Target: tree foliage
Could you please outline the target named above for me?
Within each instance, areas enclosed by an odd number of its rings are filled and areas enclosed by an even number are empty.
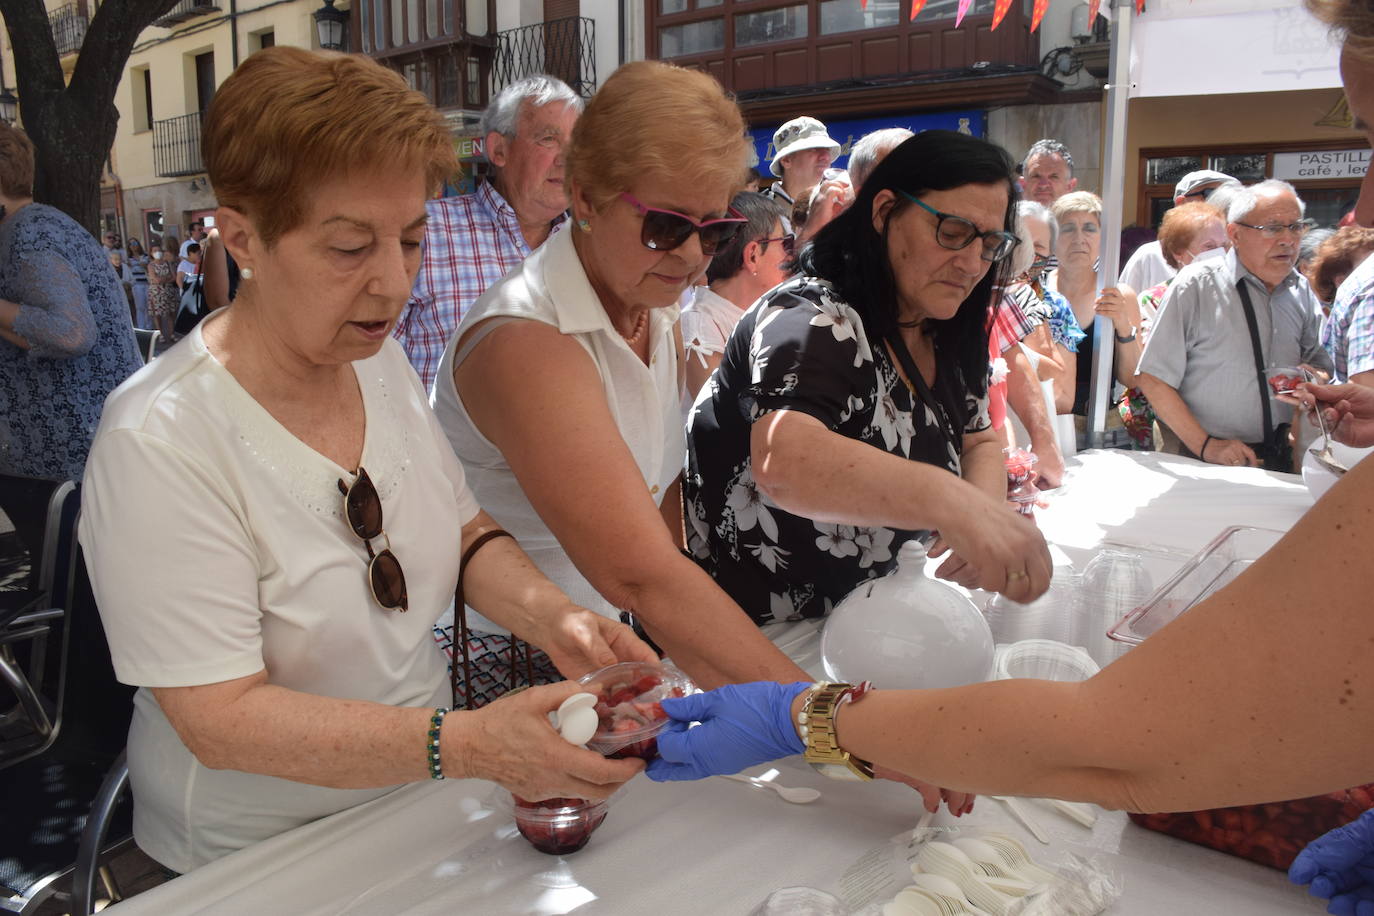
[[[66,83],[44,0],[0,0],[0,9],[14,54],[22,126],[37,148],[35,199],[64,211],[94,234],[98,233],[101,175],[116,134],[118,113],[113,101],[128,59],[141,32],[177,4],[178,0],[105,0],[91,20],[70,81]]]

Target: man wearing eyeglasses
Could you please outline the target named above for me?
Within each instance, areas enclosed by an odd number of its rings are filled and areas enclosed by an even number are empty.
[[[1165,294],[1135,376],[1164,427],[1166,448],[1222,465],[1263,467],[1291,472],[1286,430],[1292,408],[1274,398],[1262,375],[1265,370],[1307,364],[1328,372],[1332,363],[1318,341],[1321,311],[1307,280],[1293,268],[1304,229],[1304,205],[1290,184],[1271,179],[1239,191],[1230,203],[1228,233],[1234,247],[1226,256],[1191,264],[1180,272]]]
[[[585,103],[562,80],[538,74],[511,84],[496,95],[483,113],[479,129],[485,140],[485,155],[495,171],[473,194],[432,200],[426,206],[428,218],[422,262],[410,297],[394,331],[426,389],[431,388],[447,343],[469,307],[485,290],[522,262],[565,222],[568,202],[564,165],[573,127]]]
[[[1128,286],[1136,290],[1148,290],[1171,279],[1177,273],[1165,260],[1158,240],[1141,245],[1135,250],[1122,269],[1119,278],[1119,285]],[[1230,176],[1213,170],[1197,170],[1186,174],[1176,184],[1173,200],[1175,207],[1190,202],[1208,202],[1213,191],[1225,184],[1239,186],[1239,182]]]

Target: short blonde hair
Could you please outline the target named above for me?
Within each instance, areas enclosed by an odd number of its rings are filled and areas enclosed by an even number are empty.
[[[1104,202],[1096,194],[1086,191],[1073,191],[1061,196],[1051,205],[1050,210],[1056,221],[1062,221],[1067,214],[1076,213],[1091,213],[1097,216],[1100,222]]]
[[[1170,267],[1176,270],[1182,268],[1177,254],[1190,248],[1198,235],[1209,222],[1215,222],[1224,227],[1226,218],[1208,203],[1199,201],[1175,206],[1165,213],[1157,236],[1163,257]]]
[[[1374,7],[1364,0],[1306,0],[1306,6],[1312,14],[1331,28],[1342,40],[1346,51],[1368,64],[1374,64]]]
[[[752,145],[746,135],[746,125],[738,107],[715,79],[704,73],[654,61],[635,61],[619,67],[596,93],[574,127],[568,159],[569,177],[598,210],[644,175],[670,176],[700,187],[722,187],[727,201],[746,186],[748,154]]]
[[[220,87],[205,119],[202,136],[207,171],[220,203],[250,215],[268,246],[302,222],[312,190],[325,180],[351,172],[377,169],[422,168],[428,192],[433,194],[458,168],[451,137],[442,118],[423,95],[410,89],[399,75],[366,57],[280,46],[263,50],[246,59]]]
[[[32,196],[34,183],[35,153],[34,144],[22,130],[0,121],[0,193],[12,198],[26,198]]]

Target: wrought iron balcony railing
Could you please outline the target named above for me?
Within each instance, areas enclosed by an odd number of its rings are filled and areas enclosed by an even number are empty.
[[[588,18],[569,17],[499,32],[491,69],[493,94],[500,89],[527,76],[544,73],[560,78],[581,96],[590,97],[597,87],[595,55],[594,21]]]
[[[49,21],[57,52],[61,56],[78,53],[81,48],[88,26],[87,18],[77,4],[67,4],[49,12]]]
[[[158,27],[169,28],[175,25],[199,16],[220,11],[221,7],[216,0],[182,0],[160,18],[154,21],[153,25]]]
[[[174,177],[198,174],[204,171],[201,149],[201,129],[203,112],[195,112],[182,116],[153,122],[153,144],[155,175],[162,177]]]

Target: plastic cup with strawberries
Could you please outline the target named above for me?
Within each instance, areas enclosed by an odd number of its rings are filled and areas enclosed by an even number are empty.
[[[594,801],[574,798],[554,798],[537,801],[529,801],[512,794],[513,811],[518,830],[537,851],[552,855],[565,855],[579,850],[587,844],[591,835],[604,820],[609,800]]]
[[[1027,450],[1019,448],[1003,449],[1004,463],[1008,477],[1008,487],[1009,493],[1025,484],[1032,482],[1035,476],[1035,468],[1038,463],[1038,457],[1033,453]]]
[[[579,682],[597,697],[598,729],[585,746],[610,758],[638,757],[647,761],[658,757],[656,737],[667,728],[669,721],[660,704],[664,698],[686,696],[697,688],[683,672],[670,665],[625,661],[585,676]]]

